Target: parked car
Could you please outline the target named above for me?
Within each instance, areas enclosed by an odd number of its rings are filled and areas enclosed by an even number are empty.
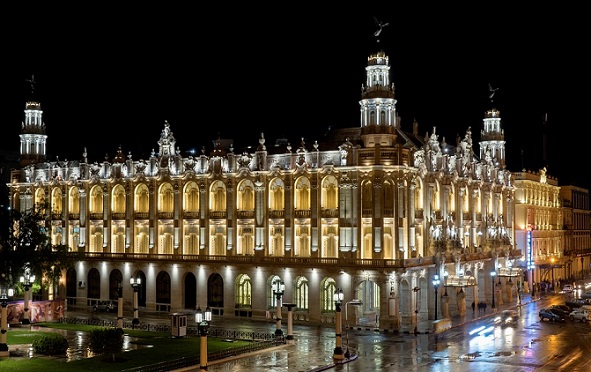
[[[116,310],[117,306],[114,302],[110,301],[100,301],[94,305],[93,306],[93,311],[96,312],[111,312]]]
[[[576,308],[580,307],[584,305],[591,305],[591,302],[587,299],[571,299],[573,300],[565,301],[565,305],[570,307],[570,308],[574,310]]]
[[[591,311],[583,307],[582,307],[574,309],[569,315],[569,318],[574,321],[578,320],[582,322],[586,322],[591,319]]]
[[[539,316],[541,321],[543,321],[546,319],[553,322],[558,321],[565,321],[566,318],[555,309],[548,308],[544,308],[539,311]]]
[[[564,284],[562,291],[565,293],[569,293],[573,291],[573,286],[570,284],[566,284],[565,286]]]
[[[565,304],[552,305],[551,307],[556,307],[561,309],[565,311],[570,314],[574,308],[565,303]]]
[[[565,319],[568,318],[571,312],[571,311],[568,307],[566,308],[561,307],[561,305],[551,305],[549,308],[554,312],[556,312],[564,317]]]

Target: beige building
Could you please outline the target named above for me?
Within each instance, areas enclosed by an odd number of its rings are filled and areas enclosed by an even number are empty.
[[[564,212],[560,195],[560,188],[557,180],[546,175],[546,168],[536,173],[530,172],[522,172],[514,173],[516,190],[515,197],[515,231],[516,245],[524,254],[521,266],[526,270],[530,292],[534,283],[555,283],[560,278],[564,278],[564,265],[569,258],[565,258],[565,239]]]
[[[235,151],[232,141],[218,140],[215,147],[195,156],[184,156],[176,144],[172,124],[165,122],[160,133],[153,133],[157,150],[147,159],[135,159],[120,148],[115,157],[97,162],[84,153],[79,160],[47,160],[45,127],[40,102],[27,101],[20,139],[21,168],[12,172],[9,187],[11,207],[23,211],[48,203],[48,233],[53,244],[65,244],[85,257],[66,272],[62,281],[54,284],[47,296],[66,297],[69,306],[90,306],[102,299],[116,299],[118,283],[122,282],[125,307],[130,308],[133,297],[128,278],[141,278],[139,308],[156,311],[175,312],[209,306],[217,317],[266,317],[282,302],[294,303],[295,321],[334,323],[339,309],[333,298],[335,291],[342,290],[347,323],[393,330],[421,319],[439,319],[454,313],[464,313],[473,301],[490,303],[494,286],[498,302],[516,300],[517,284],[522,275],[516,261],[523,255],[514,241],[514,228],[521,232],[525,227],[517,223],[513,175],[505,168],[505,144],[500,112],[493,107],[485,112],[478,145],[475,149],[470,127],[450,145],[435,129],[421,136],[416,121],[409,132],[402,130],[387,54],[378,52],[369,56],[360,99],[360,122],[358,127],[331,130],[323,141],[313,139],[293,145],[281,140],[269,143],[262,133],[252,151]],[[561,257],[563,236],[556,230],[562,217],[558,191],[544,183],[541,191],[525,192],[526,200],[545,212],[529,220],[543,236],[545,257]],[[278,295],[274,290],[277,282],[285,283],[285,292]],[[348,301],[359,298],[364,305],[347,308]]]
[[[591,230],[590,219],[591,209],[588,189],[570,185],[571,186],[561,186],[560,191],[560,195],[562,202],[565,233],[563,247],[566,260],[564,270],[561,274],[563,278],[575,281],[588,277],[591,273]]]

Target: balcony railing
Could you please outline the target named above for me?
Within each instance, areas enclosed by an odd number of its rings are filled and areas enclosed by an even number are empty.
[[[237,217],[243,219],[250,219],[254,218],[254,210],[243,211],[243,210],[241,211],[237,211]]]
[[[209,214],[209,218],[212,219],[226,219],[227,217],[227,212],[225,211],[210,211]]]
[[[270,218],[284,218],[285,214],[285,211],[283,210],[269,210],[268,213],[269,213],[268,216]]]
[[[258,257],[250,255],[228,256],[197,255],[185,254],[121,253],[86,252],[76,253],[76,257],[91,260],[134,261],[141,261],[184,262],[206,262],[224,264],[235,264],[254,265],[258,264],[281,267],[286,266],[318,267],[326,266],[356,268],[387,269],[396,268],[413,267],[432,264],[432,260],[426,260],[421,258],[415,259],[367,259],[333,258],[293,257],[276,257],[272,256]],[[82,257],[78,256],[82,253]]]
[[[89,214],[89,218],[92,220],[102,220],[104,216],[105,215],[101,212],[99,213],[91,213]]]
[[[311,211],[309,210],[295,210],[295,214],[294,212],[296,218],[310,218],[311,216]]]
[[[174,217],[174,212],[158,212],[158,218],[161,219],[173,219]]]
[[[338,217],[338,209],[322,209],[322,217],[329,218],[334,218]]]
[[[197,211],[186,211],[184,212],[183,213],[183,217],[186,219],[199,219],[199,212]]]

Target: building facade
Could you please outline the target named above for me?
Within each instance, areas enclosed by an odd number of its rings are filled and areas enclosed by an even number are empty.
[[[390,80],[389,57],[380,51],[369,56],[360,101],[360,126],[331,130],[322,141],[291,146],[287,141],[278,141],[270,147],[262,133],[254,150],[237,152],[230,141],[218,139],[209,153],[184,157],[174,138],[172,125],[165,122],[157,140],[157,148],[148,159],[135,160],[120,149],[114,158],[92,163],[84,152],[80,161],[47,160],[45,127],[40,102],[27,101],[20,139],[21,166],[12,172],[8,187],[11,207],[23,211],[44,206],[47,217],[47,231],[53,244],[65,244],[85,258],[66,271],[61,282],[52,284],[48,297],[65,297],[69,306],[90,306],[100,300],[116,299],[118,284],[124,282],[124,306],[131,306],[133,294],[127,283],[130,277],[140,278],[139,307],[155,311],[175,312],[210,306],[215,316],[264,317],[273,312],[279,301],[294,303],[294,321],[334,323],[337,312],[333,294],[339,289],[344,292],[344,308],[348,324],[370,325],[385,331],[426,319],[440,319],[454,313],[463,314],[472,302],[489,302],[495,289],[498,301],[514,301],[523,275],[516,261],[524,256],[514,243],[516,190],[511,173],[506,169],[505,148],[500,112],[492,107],[484,114],[478,149],[474,148],[471,128],[451,146],[433,130],[420,137],[416,121],[410,133],[402,130],[396,108],[395,86]],[[285,283],[285,292],[278,296],[274,289],[277,282]],[[348,301],[359,299],[364,305],[347,308]],[[442,282],[435,289],[437,276]]]

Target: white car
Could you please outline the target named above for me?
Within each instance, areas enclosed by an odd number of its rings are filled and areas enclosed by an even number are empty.
[[[564,285],[562,291],[566,293],[569,293],[573,291],[573,286],[569,284],[565,284],[567,285]]]
[[[587,309],[580,307],[582,308],[577,308],[572,311],[569,316],[569,318],[573,321],[578,320],[582,322],[586,322],[591,319],[591,312]]]

